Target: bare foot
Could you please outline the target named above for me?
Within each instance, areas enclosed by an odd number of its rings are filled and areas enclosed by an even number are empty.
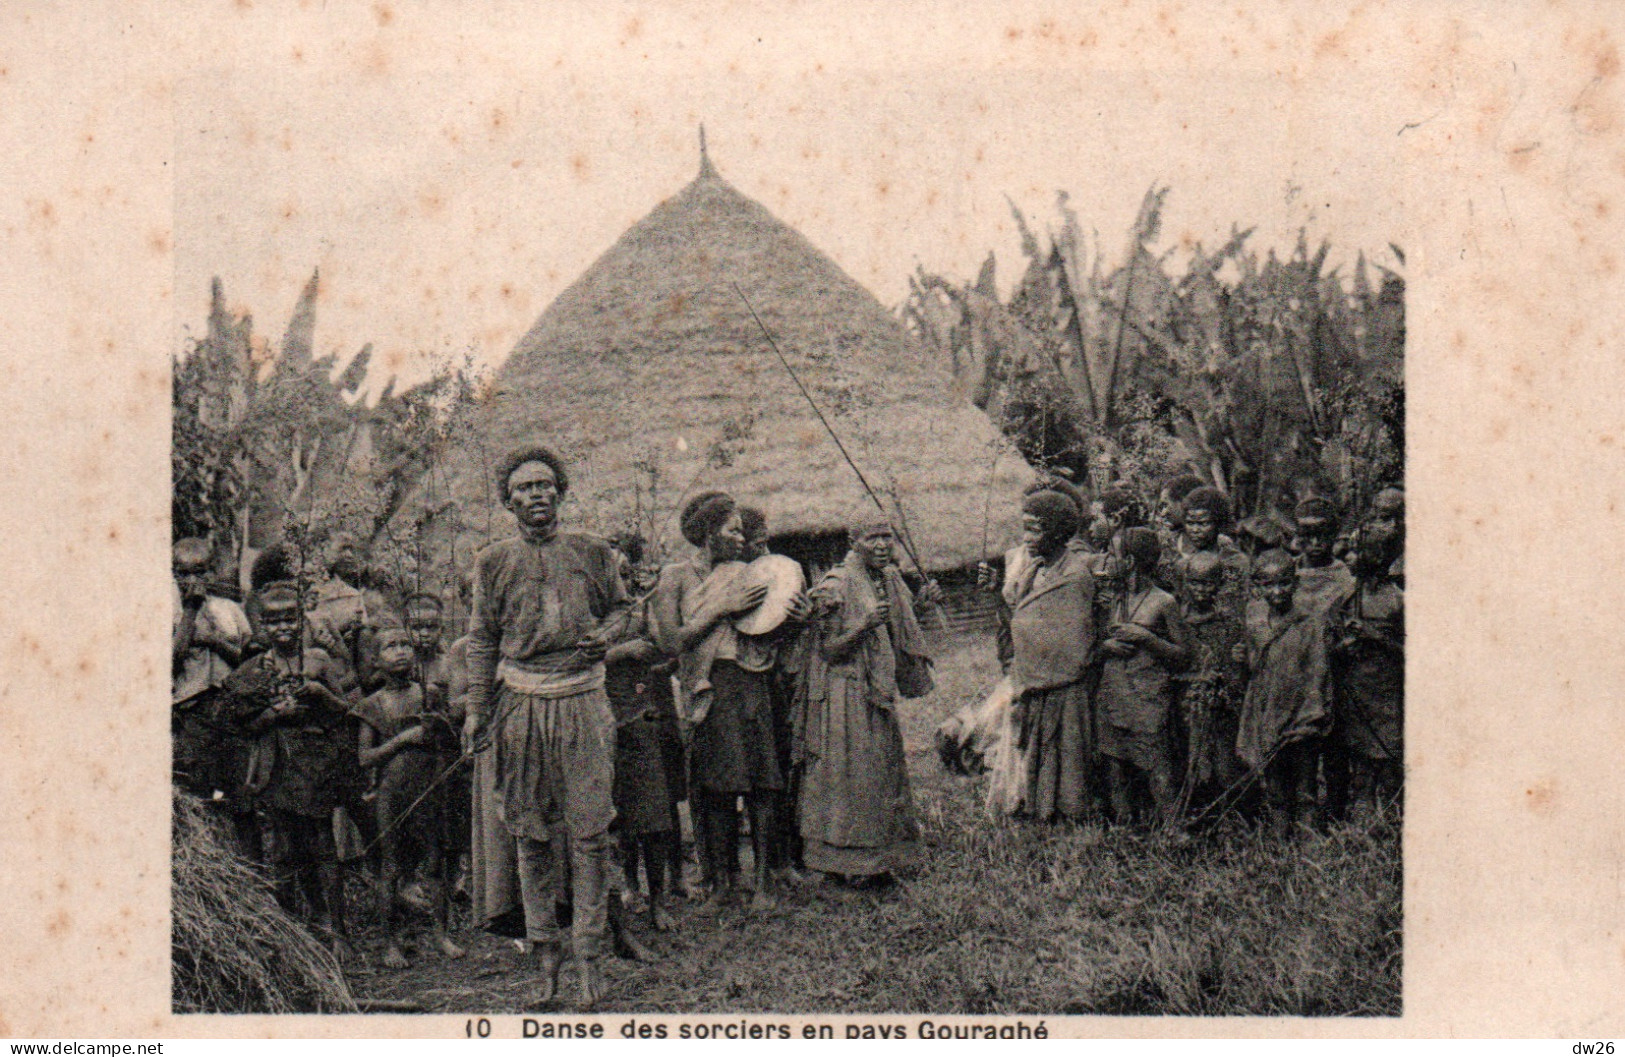
[[[646,945],[630,929],[622,928],[616,932],[616,951],[624,958],[644,963],[659,962],[659,955]]]
[[[648,921],[651,930],[657,932],[667,932],[675,928],[675,922],[669,914],[657,901],[650,905]]]
[[[399,944],[392,941],[388,946],[383,957],[382,962],[385,968],[393,970],[403,970],[409,968],[410,964]]]
[[[683,897],[692,902],[706,902],[712,894],[712,887],[704,884],[700,883],[687,888]]]
[[[769,913],[777,907],[778,902],[771,894],[765,891],[758,891],[753,894],[748,907],[750,914],[762,914]]]
[[[775,880],[795,888],[802,888],[816,883],[813,877],[793,866],[785,866],[773,870],[772,875]]]
[[[466,953],[465,949],[454,942],[444,933],[440,933],[436,939],[437,946],[443,956],[450,960],[462,958]]]
[[[578,981],[577,994],[577,1005],[580,1012],[590,1012],[607,993],[607,986],[596,958],[577,958]]]
[[[539,980],[537,988],[531,999],[531,1005],[541,1005],[551,1002],[556,995],[558,974],[562,959],[560,951],[556,944],[539,944],[535,947]]]

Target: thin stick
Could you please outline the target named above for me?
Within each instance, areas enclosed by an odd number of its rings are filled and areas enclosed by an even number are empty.
[[[842,441],[782,352],[771,334],[738,284],[734,282],[733,287],[762,331],[775,355],[807,402],[868,495],[882,515],[891,520],[890,512],[853,459]],[[899,541],[920,574],[928,578],[926,571],[905,536],[898,536]]]
[[[995,440],[993,461],[991,465],[984,497],[984,517],[982,529],[981,554],[984,563],[989,560],[988,544],[989,540],[991,509],[991,500],[995,483],[997,466],[1002,454],[1002,446]]]

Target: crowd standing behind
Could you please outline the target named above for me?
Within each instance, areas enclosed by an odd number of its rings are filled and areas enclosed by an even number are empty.
[[[310,584],[286,547],[255,559],[246,609],[208,579],[214,549],[203,539],[174,544],[173,720],[176,782],[216,807],[246,856],[269,867],[282,905],[328,935],[340,960],[352,958],[345,872],[371,874],[388,969],[407,967],[411,914],[429,918],[431,948],[445,959],[464,954],[451,935],[451,901],[466,899],[475,926],[520,940],[534,961],[537,1003],[553,999],[563,965],[575,965],[575,1002],[590,1009],[604,993],[601,956],[655,958],[631,924],[657,932],[673,927],[669,900],[695,898],[711,913],[740,901],[758,913],[813,875],[858,888],[891,885],[919,860],[918,832],[897,709],[933,687],[921,617],[944,596],[934,581],[909,583],[898,566],[892,526],[874,510],[852,517],[847,556],[791,601],[783,624],[766,635],[744,634],[734,622],[760,605],[768,588],[741,574],[766,549],[767,519],[725,492],[704,492],[685,503],[679,525],[696,556],[658,569],[646,563],[641,538],[604,539],[559,525],[569,469],[540,446],[510,455],[495,481],[519,534],[486,547],[458,589],[471,616],[467,632],[447,646],[443,599],[369,583],[361,544],[343,531],[320,538],[322,575]],[[1090,842],[1107,826],[1144,828],[1175,844],[1231,813],[1287,837],[1358,810],[1398,809],[1403,783],[1403,491],[1386,487],[1348,523],[1327,497],[1304,498],[1288,523],[1263,515],[1233,525],[1230,498],[1192,476],[1167,481],[1147,527],[1138,497],[1120,484],[1098,494],[1051,475],[1022,497],[1022,543],[978,570],[978,586],[998,599],[1001,688],[938,732],[945,761],[975,760],[995,773],[989,808],[1022,824],[1066,825]],[[684,876],[683,803],[695,834],[698,879]],[[746,886],[739,851],[747,824],[752,871]]]

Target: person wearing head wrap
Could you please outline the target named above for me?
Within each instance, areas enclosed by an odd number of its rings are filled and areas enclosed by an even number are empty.
[[[775,656],[772,642],[738,633],[731,619],[757,607],[766,596],[767,584],[748,581],[742,559],[745,543],[741,513],[734,499],[724,492],[704,492],[687,502],[680,519],[682,534],[700,552],[692,561],[666,566],[655,592],[655,622],[662,650],[678,658],[679,710],[690,731],[690,800],[704,817],[696,829],[705,869],[713,886],[709,905],[714,909],[734,900],[740,888],[740,817],[735,805],[742,796],[749,812],[754,855],[755,890],[749,903],[754,912],[766,911],[774,905],[766,844],[775,827],[773,810],[786,784],[776,751],[772,685]]]
[[[928,692],[929,659],[915,608],[937,594],[929,583],[917,602],[895,564],[893,529],[882,514],[866,511],[851,522],[849,554],[809,593],[813,609],[802,704],[796,718],[796,759],[803,773],[798,810],[806,867],[862,885],[882,884],[916,859],[918,834],[897,707],[903,697]]]
[[[1339,530],[1338,509],[1328,500],[1317,495],[1300,501],[1294,512],[1296,539],[1299,555],[1297,563],[1298,594],[1297,605],[1306,612],[1323,612],[1352,585],[1353,578],[1346,564],[1333,555]]]
[[[1399,798],[1403,781],[1404,687],[1404,592],[1391,574],[1403,539],[1395,529],[1395,520],[1403,518],[1402,495],[1392,488],[1378,495],[1360,529],[1353,571],[1355,583],[1327,609],[1328,634],[1332,645],[1333,724],[1324,749],[1328,809],[1334,817],[1345,817],[1352,797],[1372,806]]]
[[[294,582],[273,582],[260,588],[253,599],[256,623],[271,648],[240,665],[222,687],[235,726],[256,741],[241,766],[237,795],[265,812],[273,838],[265,853],[277,875],[278,897],[287,909],[295,905],[294,892],[301,889],[312,911],[326,910],[331,919],[335,954],[343,961],[350,957],[342,875],[334,835],[336,810],[358,801],[361,785],[353,691],[340,691],[344,670],[323,650],[301,644],[302,600]]]
[[[513,845],[526,932],[535,945],[540,972],[536,1002],[552,1000],[564,951],[555,906],[560,877],[567,875],[573,916],[571,932],[580,1006],[590,1008],[603,994],[604,982],[599,962],[607,936],[615,719],[605,692],[603,656],[623,631],[629,603],[612,547],[602,537],[560,530],[558,514],[569,481],[563,462],[547,448],[533,447],[514,452],[498,467],[497,482],[503,502],[519,524],[520,535],[486,546],[476,558],[470,625],[464,742],[470,749],[489,740],[495,768],[494,789],[500,821]]]
[[[1153,576],[1161,553],[1155,531],[1137,527],[1124,530],[1118,580],[1100,649],[1104,656],[1096,702],[1101,753],[1108,759],[1113,814],[1119,825],[1131,824],[1134,813],[1131,780],[1137,773],[1145,778],[1159,823],[1166,828],[1178,827],[1178,796],[1174,776],[1172,734],[1172,676],[1188,662],[1188,636],[1176,600],[1154,583]]]
[[[1015,750],[1021,754],[1024,779],[1015,814],[1043,822],[1087,819],[1093,815],[1088,794],[1094,750],[1086,675],[1093,660],[1094,630],[1093,618],[1094,582],[1087,555],[1071,546],[1081,515],[1075,498],[1057,490],[1032,492],[1023,502],[1023,543],[1028,559],[1012,586],[1008,666],[1014,693]]]
[[[1249,605],[1246,618],[1249,681],[1238,720],[1237,754],[1263,781],[1272,826],[1280,835],[1317,820],[1316,782],[1321,742],[1330,722],[1331,696],[1324,612],[1309,610],[1299,603],[1297,563],[1285,551],[1273,550],[1262,553],[1254,564],[1254,579],[1260,596]]]

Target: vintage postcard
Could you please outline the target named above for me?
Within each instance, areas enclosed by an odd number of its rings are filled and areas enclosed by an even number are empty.
[[[1617,395],[1620,17],[1590,5],[1240,5],[1232,9],[1037,4],[282,4],[238,2],[8,10],[0,87],[11,132],[6,436],[13,458],[5,885],[0,1036],[379,1036],[687,1039],[1529,1035],[1606,1041],[1625,1024],[1613,600],[1620,573],[1606,555],[1620,483]]]

